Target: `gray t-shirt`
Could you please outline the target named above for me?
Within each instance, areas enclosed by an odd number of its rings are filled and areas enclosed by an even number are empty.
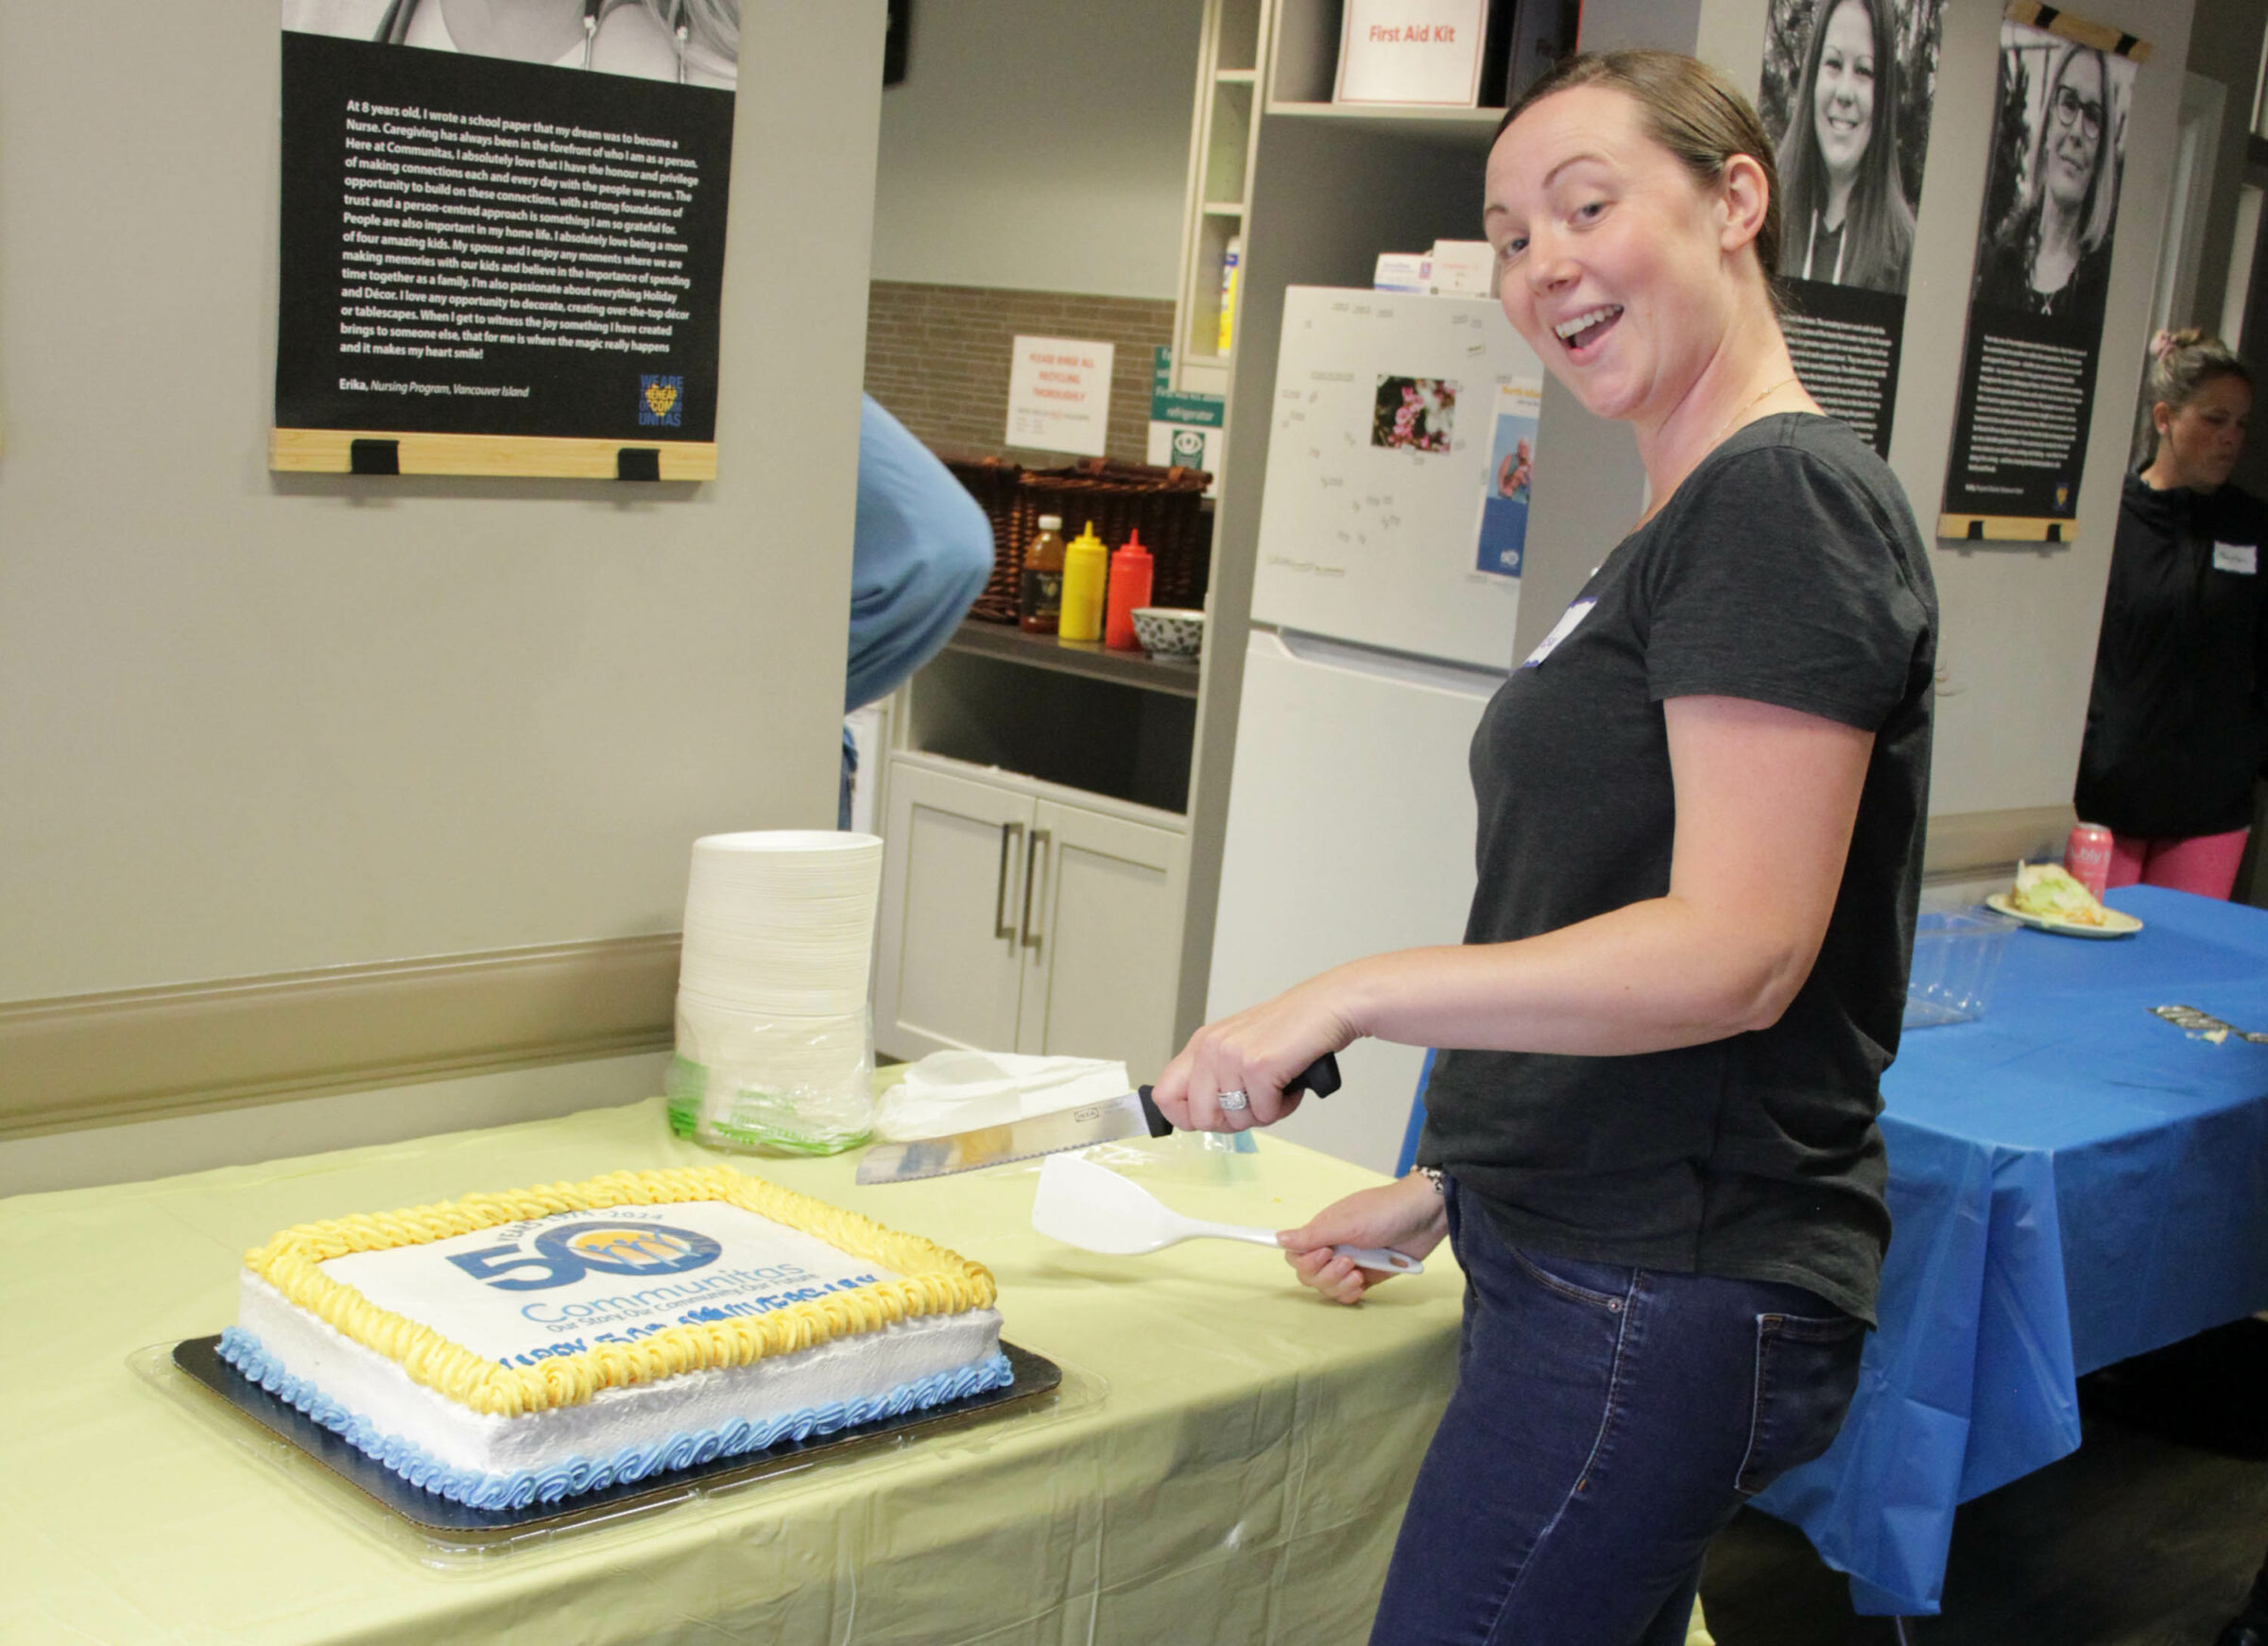
[[[1710,453],[1654,519],[1620,543],[1591,576],[1547,644],[1514,672],[1485,712],[1470,750],[1479,814],[1478,884],[1465,940],[1482,944],[1536,935],[1668,892],[1675,812],[1662,701],[1684,695],[1727,695],[1791,708],[1876,733],[1847,863],[1824,944],[1811,974],[1775,1026],[1691,1048],[1617,1057],[1446,1050],[1432,1074],[1419,1160],[1449,1169],[1514,1244],[1578,1260],[1796,1284],[1869,1321],[1889,1231],[1878,1080],[1898,1046],[1921,868],[1938,614],[1926,552],[1903,494],[1886,465],[1842,423],[1805,413],[1754,421]]]

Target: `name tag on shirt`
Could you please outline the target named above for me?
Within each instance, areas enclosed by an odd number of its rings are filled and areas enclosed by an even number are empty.
[[[1576,602],[1569,607],[1558,621],[1521,666],[1524,668],[1538,667],[1577,627],[1597,603],[1595,599]]]
[[[2258,544],[2235,544],[2216,541],[2213,546],[2212,565],[2215,570],[2239,574],[2257,575]]]

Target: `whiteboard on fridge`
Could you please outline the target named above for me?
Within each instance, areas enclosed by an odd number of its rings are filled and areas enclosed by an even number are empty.
[[[1255,574],[1254,620],[1389,649],[1497,668],[1509,667],[1530,492],[1537,470],[1537,418],[1544,369],[1490,300],[1292,286],[1286,296]]]

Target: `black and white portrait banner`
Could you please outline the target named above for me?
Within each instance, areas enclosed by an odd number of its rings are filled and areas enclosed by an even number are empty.
[[[1778,270],[1785,332],[1798,376],[1824,410],[1848,423],[1881,454],[1887,455],[1903,334],[1908,277],[1928,143],[1941,26],[1942,0],[1770,0],[1759,109],[1776,148],[1782,204],[1782,244]]]
[[[1991,157],[1965,340],[1952,446],[1937,535],[1969,540],[2069,541],[2073,535],[2100,347],[2136,69],[2150,55],[2147,42],[2031,0],[2009,0],[2003,12]]]
[[[284,0],[278,355],[273,469],[693,479],[713,476],[720,299],[738,46],[737,0]]]

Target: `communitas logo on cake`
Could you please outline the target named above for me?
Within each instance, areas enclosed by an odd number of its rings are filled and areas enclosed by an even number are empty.
[[[587,1273],[642,1277],[676,1275],[705,1267],[722,1256],[722,1244],[708,1235],[680,1227],[611,1220],[573,1223],[549,1229],[536,1236],[533,1255],[515,1243],[449,1256],[450,1262],[474,1277],[504,1291],[546,1290],[574,1283]]]

